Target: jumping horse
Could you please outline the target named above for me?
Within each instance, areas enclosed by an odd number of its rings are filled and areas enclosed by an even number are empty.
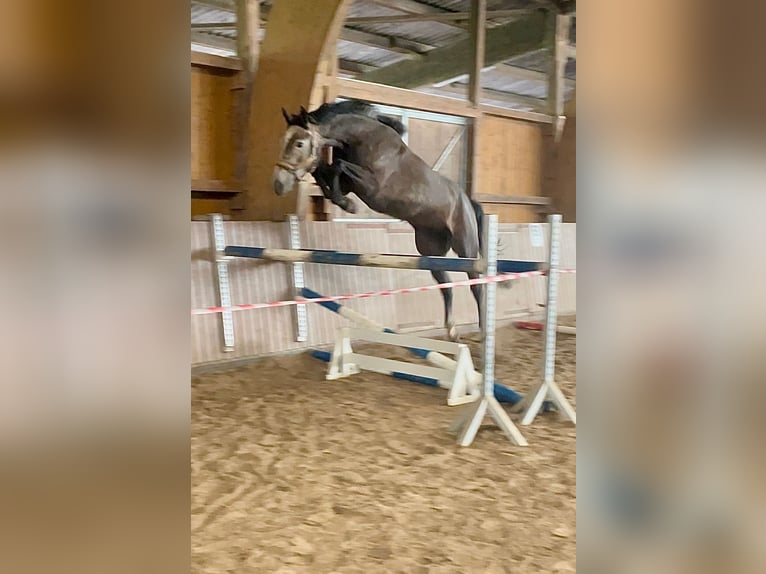
[[[328,199],[347,211],[354,212],[353,204],[346,196],[351,192],[373,210],[408,222],[414,229],[417,252],[427,256],[445,256],[452,248],[459,257],[476,258],[480,253],[483,219],[483,208],[453,182],[433,170],[402,141],[403,126],[395,120],[378,114],[372,106],[364,102],[350,101],[325,104],[311,113],[302,108],[299,115],[291,115],[282,110],[288,126],[282,142],[282,151],[273,171],[273,185],[276,195],[283,196],[290,192],[297,181],[310,172]],[[458,335],[452,315],[452,288],[441,289],[445,310],[445,326],[451,339],[456,340]],[[481,285],[472,285],[471,289],[479,309],[479,320],[481,329]],[[450,281],[446,271],[430,270],[438,284]],[[323,149],[332,147],[332,164],[323,158]],[[478,278],[478,273],[467,273],[470,278]]]

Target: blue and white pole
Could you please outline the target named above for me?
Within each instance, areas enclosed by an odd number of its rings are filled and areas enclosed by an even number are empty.
[[[356,324],[373,330],[390,333],[395,333],[395,331],[382,325],[363,315],[347,307],[336,302],[320,302],[319,304]],[[439,352],[407,347],[409,351],[416,356],[426,360],[435,366],[448,369],[455,369],[456,361]],[[514,405],[521,400],[522,395],[505,386],[494,383],[494,396],[498,401]],[[438,387],[438,382],[434,379],[401,373],[392,373],[393,377]],[[307,299],[313,299],[322,298],[322,295],[308,288],[302,288],[301,295]],[[330,353],[315,351],[311,355],[319,359],[329,361]],[[480,373],[475,372],[472,382],[479,384],[484,379]]]

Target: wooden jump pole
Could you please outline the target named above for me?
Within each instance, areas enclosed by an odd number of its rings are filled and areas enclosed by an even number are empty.
[[[232,257],[254,258],[273,261],[313,263],[385,268],[432,270],[439,270],[451,272],[469,272],[486,273],[486,259],[457,258],[407,255],[346,253],[328,250],[266,248],[259,247],[227,246],[224,251],[225,256]],[[540,270],[540,262],[500,260],[497,266],[497,273],[521,273]]]
[[[518,321],[513,323],[514,327],[521,330],[541,331],[545,330],[545,323],[530,321]],[[557,325],[556,330],[558,333],[572,335],[576,335],[576,327]]]

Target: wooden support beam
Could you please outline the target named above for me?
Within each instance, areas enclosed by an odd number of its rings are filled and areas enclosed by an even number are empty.
[[[407,88],[413,88],[433,83],[465,73],[472,67],[473,42],[469,38],[444,47],[435,49],[427,53],[418,61],[403,61],[363,75],[360,80]],[[484,66],[491,65],[542,47],[544,38],[545,24],[545,13],[535,12],[522,19],[486,31]]]
[[[363,64],[358,62],[342,59],[340,59],[338,63],[341,70],[352,73],[359,74],[365,73],[375,69],[375,67]]]
[[[447,10],[413,0],[369,0],[373,3],[388,9],[396,10],[405,14],[444,14]],[[447,21],[442,24],[464,31],[465,27],[462,22],[453,22]]]
[[[191,22],[191,30],[206,31],[222,31],[233,30],[237,28],[237,21],[233,21],[229,22]]]
[[[354,80],[337,79],[338,96],[342,97],[359,99],[380,104],[415,109],[464,117],[475,117],[478,113],[464,100],[416,92],[409,90]]]
[[[259,49],[259,45],[258,32],[260,28],[260,5],[259,0],[237,0],[237,19],[236,23],[237,27],[237,54],[244,64],[245,68],[251,77],[255,72],[257,67]],[[249,82],[253,79],[249,77]]]
[[[351,42],[387,50],[392,52],[401,53],[413,57],[417,57],[421,54],[430,50],[432,46],[414,41],[386,36],[363,31],[346,28],[341,30],[340,39]]]
[[[494,71],[503,75],[511,79],[522,81],[531,81],[548,83],[548,73],[507,64],[496,64]],[[575,80],[564,78],[564,85],[568,88],[573,88],[575,85]]]
[[[243,65],[239,58],[232,58],[220,56],[191,50],[191,64],[195,66],[201,66],[222,69],[226,69],[234,71],[239,71],[243,70]]]
[[[472,107],[470,103],[464,99],[459,99],[418,92],[409,90],[354,80],[339,78],[337,84],[339,97],[354,98],[380,104],[440,113],[462,117],[474,118],[483,113],[490,115],[531,122],[548,124],[552,123],[551,117],[546,114],[519,110],[484,104],[480,106],[478,110]]]
[[[371,2],[380,6],[409,14],[429,14],[444,13],[442,9],[426,4],[421,3],[416,0],[370,0]]]
[[[240,193],[242,190],[241,183],[234,181],[214,180],[192,179],[191,182],[191,191],[194,192],[213,194],[232,195]]]
[[[553,122],[553,118],[549,115],[537,112],[524,111],[484,104],[480,106],[481,113],[488,115],[544,124],[550,124]]]
[[[565,70],[568,57],[569,33],[571,23],[570,16],[562,14],[551,14],[550,18],[548,38],[550,49],[550,68],[548,94],[548,112],[553,118],[554,140],[557,144],[561,140],[565,119],[564,112]]]
[[[257,69],[260,46],[258,35],[260,27],[260,0],[236,0],[237,30],[236,44],[238,57],[242,61],[244,69],[242,76],[241,89],[235,94],[233,111],[234,121],[232,128],[234,136],[235,162],[235,178],[244,184],[247,180],[249,135],[248,129],[254,76]],[[231,209],[246,209],[246,198],[241,195],[232,200]]]
[[[472,12],[440,12],[438,13],[412,14],[381,16],[361,17],[348,18],[345,23],[347,25],[364,25],[384,23],[401,23],[426,21],[445,22],[470,21]],[[514,10],[497,10],[486,12],[486,18],[513,18],[530,15],[530,10],[526,9],[518,9]]]
[[[486,0],[472,0],[472,6],[470,28],[470,37],[472,44],[472,61],[469,75],[468,94],[470,102],[477,108],[481,102],[481,71],[484,66],[485,56],[485,39],[487,12]]]
[[[505,92],[483,88],[482,95],[485,98],[492,99],[514,105],[521,105],[533,108],[534,111],[545,113],[547,109],[547,104],[546,100],[529,96],[507,92]],[[438,88],[439,91],[462,96],[463,98],[467,98],[468,92],[466,84],[455,84],[457,85],[446,86]]]
[[[481,80],[481,74],[485,59],[486,22],[487,14],[487,0],[472,0],[471,5],[470,35],[471,49],[471,64],[469,73],[468,98],[472,107],[477,110],[481,104],[482,93]],[[468,148],[467,185],[467,193],[471,196],[479,192],[479,152],[480,146],[479,135],[481,127],[481,114],[478,114],[474,119],[469,132],[470,136]]]
[[[247,210],[240,215],[249,219],[283,220],[287,214],[296,212],[297,193],[278,198],[273,191],[272,176],[274,164],[278,160],[281,147],[281,140],[286,128],[280,109],[282,107],[295,113],[301,105],[309,107],[318,80],[322,78],[322,64],[326,59],[326,46],[335,45],[351,0],[292,0],[274,2],[269,13],[268,30],[261,44],[261,51],[250,108],[247,183]]]

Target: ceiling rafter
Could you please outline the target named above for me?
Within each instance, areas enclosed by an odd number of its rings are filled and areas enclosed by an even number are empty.
[[[379,16],[351,17],[346,19],[345,23],[348,25],[359,25],[388,23],[427,22],[431,21],[436,22],[445,22],[468,21],[471,16],[471,12],[444,12],[440,13],[414,14]],[[523,9],[516,10],[503,10],[489,11],[485,14],[487,18],[516,18],[530,14],[533,10]]]
[[[236,41],[233,39],[220,36],[213,34],[197,31],[191,31],[191,43],[210,47],[222,50],[227,50],[236,54]]]
[[[537,112],[544,112],[546,102],[542,99],[510,92],[500,91],[482,87],[482,95],[484,99],[490,99],[512,104],[521,105],[530,107]],[[458,84],[456,85],[446,86],[438,88],[438,92],[453,94],[462,96],[463,98],[467,98],[468,90],[467,84]]]
[[[417,60],[407,60],[384,67],[364,75],[361,80],[405,88],[413,88],[441,81],[464,73],[470,68],[471,62],[472,44],[469,38],[430,51]],[[544,39],[546,16],[541,12],[536,12],[520,20],[486,31],[485,52],[485,65],[492,65],[541,47]]]

